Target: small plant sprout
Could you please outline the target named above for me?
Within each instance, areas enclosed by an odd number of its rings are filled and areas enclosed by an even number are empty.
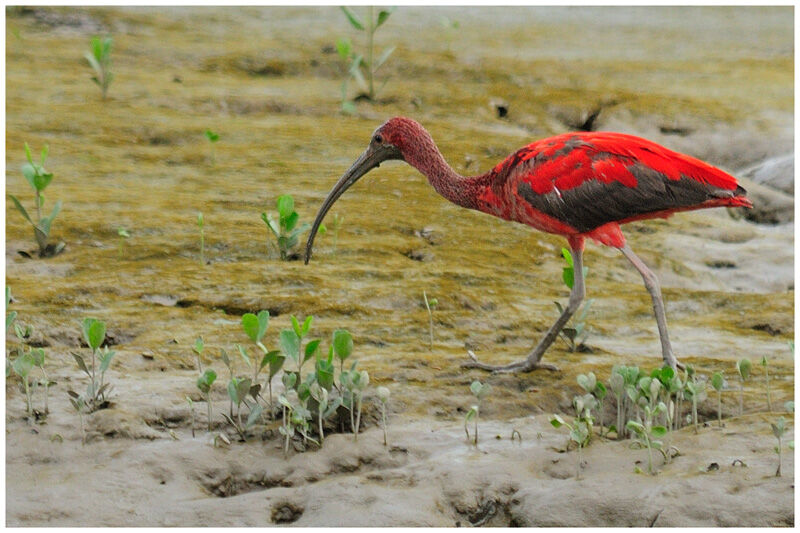
[[[776,454],[778,455],[778,466],[775,474],[776,478],[781,476],[782,439],[782,437],[786,429],[786,420],[782,415],[775,423],[771,423],[772,431],[777,440],[777,444],[774,449]],[[793,448],[793,441],[791,445]]]
[[[468,442],[470,438],[468,426],[469,421],[474,420],[474,429],[473,444],[477,446],[478,444],[478,424],[480,408],[483,399],[488,395],[491,390],[491,386],[487,383],[483,384],[476,380],[470,384],[470,391],[475,398],[476,403],[472,405],[465,415],[465,430]]]
[[[743,413],[743,394],[744,384],[749,378],[752,368],[752,364],[749,359],[744,358],[737,361],[736,365],[738,374],[740,378],[739,411],[740,417]]]
[[[14,195],[8,195],[18,210],[34,229],[34,236],[39,248],[39,257],[47,257],[56,255],[62,251],[65,245],[63,242],[53,245],[47,244],[51,229],[52,223],[60,211],[61,207],[61,200],[56,202],[49,216],[42,216],[42,210],[45,200],[43,192],[53,179],[53,174],[45,171],[44,166],[48,153],[48,145],[43,146],[39,163],[34,163],[29,145],[25,143],[25,150],[28,163],[24,164],[22,168],[23,175],[35,192],[36,221],[33,220],[21,203]]]
[[[84,423],[83,419],[83,415],[86,407],[84,398],[73,391],[69,390],[68,393],[71,404],[79,416],[82,436],[82,444],[86,444],[86,436]]]
[[[262,353],[262,357],[251,364],[250,360],[246,353],[245,349],[237,345],[240,353],[245,362],[253,368],[253,378],[252,383],[257,384],[259,374],[266,366],[268,369],[268,381],[270,408],[271,414],[273,409],[272,380],[283,365],[285,358],[280,351],[275,350],[271,351],[266,348],[262,341],[268,327],[269,321],[269,311],[263,310],[257,314],[247,313],[242,317],[242,326],[245,332],[250,339]]]
[[[192,399],[186,394],[185,399],[189,406],[191,418],[191,427],[192,437],[195,438],[195,416],[194,403]]]
[[[711,382],[712,387],[716,390],[718,399],[718,423],[719,427],[722,427],[721,406],[721,397],[722,391],[724,387],[724,377],[722,372],[716,372],[712,375]]]
[[[212,404],[210,392],[212,384],[213,384],[217,377],[216,372],[212,369],[206,369],[198,378],[196,382],[197,388],[204,394],[207,405],[207,414],[208,432],[212,432]]]
[[[594,300],[589,298],[580,308],[571,320],[571,327],[563,327],[560,334],[567,344],[570,352],[575,352],[580,346],[584,344],[589,334],[589,330],[586,326],[586,320],[589,311]],[[571,290],[574,284],[574,272],[573,259],[570,251],[566,248],[562,248],[562,255],[565,261],[566,265],[562,270],[562,279],[565,286]],[[558,302],[554,302],[559,312],[563,313],[563,306]],[[583,266],[583,273],[585,279],[588,272],[588,267]]]
[[[201,264],[205,265],[204,248],[204,218],[202,213],[198,211],[197,216],[197,225],[199,230],[200,238],[200,260]]]
[[[309,391],[312,398],[317,402],[318,424],[318,431],[321,445],[324,440],[324,431],[323,422],[328,419],[331,415],[337,411],[342,402],[340,397],[336,397],[333,402],[329,402],[329,391],[316,380],[310,387]]]
[[[39,380],[38,384],[44,388],[44,410],[43,412],[45,415],[49,413],[48,399],[49,393],[49,386],[54,385],[49,379],[45,367],[45,351],[41,348],[36,348],[31,350],[32,358],[33,356],[33,364],[39,368],[42,374],[42,378]]]
[[[593,418],[590,411],[596,406],[596,400],[590,393],[582,396],[575,396],[573,399],[573,406],[576,413],[576,417],[571,425],[565,422],[563,418],[556,414],[551,415],[550,422],[552,426],[556,428],[565,427],[570,430],[570,440],[576,443],[578,450],[578,458],[576,474],[576,479],[580,479],[580,475],[582,464],[582,449],[589,443],[592,433]]]
[[[29,418],[33,417],[32,397],[31,386],[29,376],[34,367],[34,356],[31,350],[26,352],[22,353],[12,362],[12,368],[15,374],[16,374],[21,378],[23,386],[23,390],[26,400],[26,413]]]
[[[374,101],[378,92],[375,87],[375,75],[377,71],[386,61],[394,50],[395,46],[385,49],[377,59],[374,58],[374,35],[378,28],[384,24],[395,8],[380,8],[376,18],[373,6],[367,6],[364,19],[346,6],[341,8],[351,26],[356,30],[364,32],[366,40],[365,54],[358,54],[353,51],[352,42],[348,39],[338,39],[337,44],[337,50],[342,59],[349,62],[348,77],[343,83],[342,87],[343,101],[343,111],[351,113],[355,111],[352,101],[346,100],[347,84],[349,78],[355,80],[361,91],[360,97]]]
[[[119,237],[119,242],[118,246],[119,254],[119,258],[122,259],[124,252],[124,244],[126,239],[130,238],[130,234],[124,227],[120,227],[116,230]]]
[[[100,347],[105,342],[106,324],[99,320],[92,318],[85,318],[82,323],[84,339],[92,351],[92,358],[91,371],[87,366],[82,356],[73,352],[72,354],[80,369],[86,373],[90,380],[84,402],[90,413],[102,407],[105,402],[106,394],[111,385],[104,383],[104,376],[115,353],[107,348],[101,351]],[[98,369],[100,373],[100,380],[96,379]],[[99,367],[97,363],[98,357],[100,361]]]
[[[204,350],[204,342],[202,336],[198,336],[192,349],[196,355],[198,372],[202,374],[203,371],[201,359],[201,356]]]
[[[433,348],[433,322],[432,309],[438,305],[438,300],[435,298],[428,299],[425,291],[423,291],[423,300],[429,316],[429,333],[430,337],[429,344],[429,348],[432,352]]]
[[[106,99],[108,88],[113,78],[111,71],[111,52],[113,40],[110,36],[102,39],[99,37],[93,37],[90,42],[90,51],[86,52],[84,56],[94,71],[95,75],[91,78],[100,88],[102,92],[102,100]]]
[[[378,399],[381,405],[381,415],[383,434],[383,443],[385,447],[387,444],[387,434],[386,411],[386,406],[390,396],[390,391],[387,387],[381,386],[377,388],[376,393]]]
[[[766,356],[762,356],[761,361],[760,360],[761,365],[764,369],[765,377],[765,383],[767,400],[767,404],[768,412],[772,412],[771,398],[770,389],[769,375],[768,364],[768,360]]]
[[[307,336],[310,330],[313,319],[313,316],[308,315],[302,325],[297,321],[296,317],[291,316],[292,324],[292,329],[285,329],[280,332],[279,336],[280,346],[283,353],[286,357],[294,361],[297,366],[298,380],[298,384],[302,382],[302,366],[309,360],[313,358],[319,347],[320,341],[314,340],[310,342],[303,348],[303,338]]]
[[[691,417],[695,433],[698,433],[698,422],[697,405],[707,397],[706,390],[706,383],[698,381],[696,372],[693,367],[687,365],[686,369],[687,375],[685,386],[685,390],[690,396],[692,404],[692,412]]]
[[[218,141],[220,137],[219,134],[215,133],[209,129],[204,132],[205,138],[209,141],[211,148],[211,161],[212,165],[216,165],[215,146]]]
[[[272,215],[265,212],[260,215],[262,219],[275,236],[280,254],[281,260],[289,260],[297,257],[292,251],[298,243],[300,237],[310,226],[307,222],[298,226],[299,215],[294,209],[294,201],[292,195],[282,195],[277,198],[276,202],[279,218],[277,223]]]
[[[589,371],[588,375],[581,374],[577,376],[577,382],[586,392],[594,396],[599,405],[598,410],[600,414],[600,430],[602,436],[603,428],[603,401],[607,394],[607,390],[604,384],[596,379],[595,373]]]
[[[648,471],[651,475],[656,473],[653,468],[652,451],[654,449],[661,451],[664,456],[666,462],[667,456],[663,449],[663,442],[657,439],[662,438],[667,432],[667,428],[659,425],[653,425],[654,419],[660,414],[665,412],[667,408],[663,402],[659,402],[652,410],[649,404],[644,406],[644,424],[633,420],[629,420],[626,425],[629,430],[633,432],[636,438],[636,444],[648,449]]]

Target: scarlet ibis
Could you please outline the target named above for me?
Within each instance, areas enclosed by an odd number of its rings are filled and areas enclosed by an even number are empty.
[[[698,159],[675,152],[645,139],[626,134],[607,132],[579,132],[562,134],[534,142],[514,152],[485,174],[469,177],[461,176],[448,165],[428,132],[415,120],[395,116],[376,129],[367,148],[333,187],[319,210],[307,241],[305,263],[309,261],[316,232],[324,217],[335,201],[360,178],[385,160],[403,160],[424,174],[438,193],[455,204],[566,237],[572,250],[574,273],[574,283],[566,308],[525,359],[506,365],[493,365],[480,362],[472,353],[463,366],[499,372],[526,372],[538,368],[557,369],[552,365],[541,362],[542,356],[580,305],[585,295],[582,255],[586,239],[619,249],[641,275],[651,297],[660,337],[664,363],[675,369],[679,366],[669,340],[663,301],[657,277],[632,251],[621,231],[620,225],[631,221],[669,216],[676,212],[712,207],[733,206],[753,207],[734,177]]]

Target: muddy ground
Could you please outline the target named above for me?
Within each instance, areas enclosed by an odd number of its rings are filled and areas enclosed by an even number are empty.
[[[46,208],[60,198],[64,209],[53,224],[52,240],[66,242],[65,252],[48,260],[21,256],[35,248],[31,230],[9,199],[6,205],[6,278],[20,322],[35,328],[29,344],[45,347],[51,387],[47,420],[29,424],[15,376],[6,385],[6,525],[523,525],[793,525],[793,458],[784,447],[783,477],[773,477],[777,463],[770,424],[780,413],[766,413],[762,368],[744,388],[744,416],[738,415],[735,360],[769,358],[774,411],[794,395],[794,240],[792,171],[793,167],[793,29],[791,8],[571,8],[459,9],[402,7],[376,33],[376,47],[398,46],[378,75],[382,88],[375,103],[357,99],[355,115],[341,112],[341,84],[347,72],[333,45],[340,36],[364,44],[336,8],[55,8],[6,10],[6,190],[31,206],[31,194],[22,176],[23,144],[51,147],[47,167],[56,176],[46,192]],[[313,262],[280,261],[259,216],[283,193],[293,194],[301,221],[310,221],[330,187],[363,149],[373,128],[392,115],[409,115],[426,125],[455,169],[465,174],[484,172],[511,151],[536,138],[584,127],[636,133],[744,176],[758,209],[749,214],[722,209],[627,225],[628,242],[661,278],[675,354],[705,377],[723,370],[730,384],[723,394],[724,429],[708,425],[671,433],[668,440],[682,452],[654,476],[635,473],[647,454],[612,439],[594,439],[577,480],[577,454],[547,421],[550,412],[569,414],[578,374],[593,371],[605,381],[614,363],[658,367],[660,347],[647,293],[620,253],[589,244],[585,257],[588,297],[593,298],[586,351],[572,353],[559,340],[544,357],[561,371],[492,376],[459,368],[468,348],[494,363],[521,358],[556,317],[555,300],[565,301],[569,291],[561,284],[561,239],[448,204],[409,166],[386,163],[349,191],[332,210],[345,218],[335,244],[332,233],[318,237]],[[194,339],[205,338],[203,362],[225,375],[219,351],[247,341],[239,326],[241,314],[268,308],[273,317],[265,340],[271,349],[292,316],[315,315],[312,336],[327,340],[337,327],[352,331],[359,366],[370,373],[363,435],[333,434],[321,449],[296,445],[284,459],[275,423],[266,424],[241,444],[221,416],[228,402],[222,383],[215,390],[214,434],[204,433],[205,406],[197,390]],[[79,322],[86,315],[106,320],[116,357],[107,376],[114,385],[110,407],[86,416],[86,443],[65,391],[86,386],[70,352],[82,353]],[[104,102],[83,57],[92,35],[113,34],[113,81]],[[481,442],[477,448],[465,442],[463,419],[474,378],[494,386],[481,411]],[[390,446],[382,446],[373,386],[390,388]],[[434,312],[434,347],[430,350],[423,290],[440,301]],[[205,215],[205,264],[199,261],[198,211]],[[186,394],[196,399],[197,433],[193,439]],[[714,421],[714,395],[700,406],[701,419]],[[221,135],[213,151],[202,133],[208,128]],[[232,444],[215,447],[213,435],[229,432]],[[6,353],[21,344],[14,334],[7,336]],[[441,17],[459,21],[459,29],[444,29]],[[120,252],[118,227],[130,232]],[[509,111],[499,118],[498,101]],[[515,428],[523,441],[509,440]]]

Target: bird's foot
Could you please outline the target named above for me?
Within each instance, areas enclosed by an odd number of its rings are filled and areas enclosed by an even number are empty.
[[[470,350],[467,351],[470,360],[461,364],[461,368],[476,368],[494,373],[523,373],[532,371],[538,369],[544,369],[552,371],[559,371],[558,366],[547,363],[537,362],[530,361],[526,359],[505,365],[493,365],[485,363],[479,361],[476,355]]]

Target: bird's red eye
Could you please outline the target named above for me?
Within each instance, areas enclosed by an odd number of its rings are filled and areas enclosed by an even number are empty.
[[[383,139],[381,135],[380,134],[376,134],[373,138],[373,140],[374,142],[379,144],[383,142]]]

